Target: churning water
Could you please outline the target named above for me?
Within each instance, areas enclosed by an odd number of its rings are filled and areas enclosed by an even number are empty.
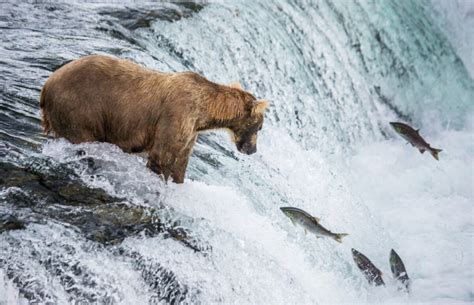
[[[285,1],[275,3],[263,1],[134,5],[0,3],[0,221],[0,304],[33,303],[98,303],[119,304],[172,303],[303,304],[386,302],[393,303],[473,303],[473,241],[474,83],[453,42],[440,27],[439,15],[427,1],[364,0],[350,1]],[[193,151],[184,185],[165,184],[145,167],[145,156],[125,154],[114,145],[99,143],[73,145],[63,140],[48,139],[41,134],[38,101],[41,86],[54,69],[68,60],[92,53],[113,54],[162,71],[195,71],[218,83],[240,81],[247,90],[271,101],[255,156],[238,154],[225,133],[213,132],[201,136]],[[350,233],[343,244],[309,235],[294,225],[278,210],[282,206],[297,206],[321,218],[322,224],[333,231]],[[404,121],[417,127],[432,146],[443,149],[439,163],[426,153],[422,155],[394,134],[387,122]],[[371,287],[354,264],[350,251],[352,247],[367,255],[384,273],[385,287]],[[410,294],[403,293],[392,279],[388,259],[392,247],[401,255],[412,282]]]

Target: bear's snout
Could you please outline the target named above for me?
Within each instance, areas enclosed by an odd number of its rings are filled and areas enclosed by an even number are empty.
[[[257,151],[257,147],[251,143],[245,143],[241,145],[240,145],[237,147],[239,152],[244,153],[248,155],[250,155],[256,152]]]
[[[255,145],[254,147],[253,147],[247,151],[247,154],[250,155],[256,153],[257,149]]]

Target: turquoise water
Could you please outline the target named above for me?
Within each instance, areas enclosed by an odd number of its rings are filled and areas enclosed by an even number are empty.
[[[179,283],[188,287],[185,301],[192,303],[320,304],[331,303],[472,303],[473,228],[474,82],[444,31],[428,1],[381,1],[339,1],[221,2],[207,4],[203,9],[179,20],[154,19],[148,27],[130,28],[125,21],[120,5],[71,5],[52,12],[43,6],[6,6],[13,16],[25,12],[24,20],[6,23],[5,44],[0,50],[6,59],[1,66],[12,89],[24,83],[32,88],[12,93],[32,99],[23,104],[2,94],[2,114],[9,122],[2,127],[3,143],[18,148],[20,161],[36,154],[74,169],[88,185],[103,188],[111,194],[124,196],[135,205],[164,206],[211,249],[210,255],[201,255],[165,237],[127,237],[120,247],[140,254],[151,265],[158,264],[172,271]],[[125,154],[113,145],[100,143],[73,145],[63,140],[47,140],[39,136],[37,93],[49,72],[37,63],[26,62],[24,49],[34,46],[40,50],[32,58],[73,58],[93,52],[114,54],[163,71],[193,70],[220,84],[240,81],[245,89],[270,102],[263,130],[259,136],[257,154],[249,156],[238,154],[226,133],[217,131],[202,136],[195,147],[184,185],[165,185],[145,168],[145,157]],[[9,293],[0,300],[14,303],[23,300],[15,283],[3,270],[13,270],[48,293],[54,302],[65,303],[82,300],[27,251],[33,247],[45,258],[51,250],[64,254],[54,258],[66,265],[81,265],[101,288],[88,287],[83,275],[70,274],[79,289],[105,295],[113,303],[133,304],[153,301],[154,289],[170,290],[174,287],[151,287],[132,261],[116,256],[112,249],[98,247],[72,228],[61,223],[47,222],[0,235],[0,258],[11,259],[0,267],[0,283]],[[342,244],[308,235],[291,224],[278,208],[282,206],[297,206],[322,219],[323,225],[333,231],[350,233]],[[443,149],[439,162],[407,145],[390,129],[389,121],[405,121],[415,126],[432,146]],[[387,287],[370,287],[354,264],[350,252],[351,246],[365,254],[383,271]],[[393,247],[403,259],[412,282],[411,294],[401,293],[392,279],[387,257]],[[104,165],[94,169],[94,176],[80,162],[77,149]],[[40,21],[36,31],[30,30],[42,13],[52,19],[46,27]],[[22,135],[24,142],[16,136],[21,126],[30,126]],[[61,27],[66,17],[77,25]],[[33,117],[29,124],[18,113]],[[74,248],[75,252],[64,252],[64,245]],[[8,160],[16,159],[4,149]],[[25,74],[23,82],[15,79]]]

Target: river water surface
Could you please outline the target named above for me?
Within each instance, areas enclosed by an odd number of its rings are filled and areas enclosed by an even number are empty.
[[[0,3],[0,304],[35,303],[63,304],[76,303],[138,304],[155,303],[317,304],[332,303],[473,303],[473,240],[474,84],[454,38],[441,28],[440,13],[427,1],[364,0],[346,1],[282,1],[273,3],[263,1],[129,5]],[[119,56],[162,71],[195,71],[218,83],[241,82],[245,89],[270,102],[264,127],[259,136],[257,153],[250,156],[239,154],[224,131],[201,134],[190,160],[184,185],[165,184],[145,167],[145,156],[125,154],[112,144],[92,143],[76,145],[41,135],[39,103],[39,90],[52,71],[68,60],[95,53]],[[323,225],[333,231],[350,233],[341,245],[329,239],[318,239],[293,226],[278,208],[282,206],[297,206],[320,218]],[[415,126],[432,146],[443,149],[439,162],[409,146],[390,129],[389,121],[405,121]],[[383,271],[386,287],[371,287],[352,261],[351,247],[365,254]],[[400,291],[392,278],[388,258],[392,247],[402,258],[412,281],[410,294]]]

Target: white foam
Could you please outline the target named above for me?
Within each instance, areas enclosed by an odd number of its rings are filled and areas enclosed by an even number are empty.
[[[21,296],[19,291],[16,287],[12,280],[8,279],[4,271],[0,269],[0,287],[2,287],[2,293],[0,293],[0,304],[11,305],[18,304],[16,305],[24,304],[28,304],[28,301],[22,297]]]
[[[470,74],[471,78],[474,79],[474,29],[474,2],[471,0],[453,0],[449,1],[437,0],[431,0],[432,5],[436,10],[438,14],[438,22],[441,28],[456,49],[458,54],[462,60]]]
[[[182,62],[190,61],[196,70],[219,82],[242,81],[249,90],[270,99],[270,109],[258,142],[258,153],[251,156],[240,156],[226,137],[216,134],[208,138],[238,155],[236,159],[229,157],[221,150],[202,144],[195,145],[198,154],[191,158],[185,185],[163,184],[159,177],[146,168],[144,157],[124,153],[114,145],[97,143],[73,145],[63,140],[50,141],[43,147],[43,154],[75,170],[88,185],[103,188],[111,194],[124,197],[132,204],[161,207],[162,202],[184,220],[183,225],[196,237],[212,247],[207,255],[195,252],[172,239],[137,237],[126,238],[123,245],[172,271],[179,282],[191,288],[190,301],[237,303],[418,303],[439,304],[472,302],[473,228],[472,210],[473,194],[473,116],[465,109],[471,109],[472,83],[459,81],[463,76],[447,57],[440,57],[447,66],[439,67],[421,56],[406,53],[407,43],[418,40],[397,27],[405,15],[387,6],[388,15],[365,14],[381,8],[374,2],[361,1],[305,7],[284,3],[267,6],[262,2],[251,8],[241,3],[208,6],[192,18],[174,22],[158,21],[149,29],[138,29],[135,37],[159,61],[152,65],[162,69],[182,70],[190,68]],[[68,234],[65,228],[34,225],[26,231],[3,233],[2,238],[12,238],[24,246],[15,253],[19,263],[29,258],[28,241],[40,246],[51,237],[80,250],[69,258],[91,269],[97,281],[117,292],[117,297],[129,302],[141,297],[144,303],[152,293],[133,266],[110,255],[107,249],[87,250],[91,243],[80,236]],[[386,84],[386,100],[407,112],[422,129],[421,134],[435,147],[443,149],[438,162],[427,153],[422,155],[395,135],[386,122],[396,116],[372,91],[379,81]],[[317,239],[292,224],[278,209],[282,206],[297,206],[320,218],[323,225],[333,231],[349,233],[341,245],[330,239]],[[420,73],[407,79],[380,76],[392,71],[391,62],[375,62],[382,49],[374,43],[374,29],[386,29],[385,41],[397,58]],[[387,287],[371,287],[353,262],[350,251],[352,247],[367,255],[384,273]],[[404,261],[412,281],[411,293],[407,295],[397,290],[397,284],[390,279],[388,256],[391,248],[395,249]],[[364,26],[358,34],[366,56],[376,76],[365,74],[343,26]],[[52,283],[48,291],[64,300],[67,296],[53,275],[41,268],[34,258],[26,262],[42,283]],[[8,297],[15,301],[17,293],[10,282],[0,275],[0,287],[7,287]],[[179,56],[157,47],[164,37]],[[437,48],[430,44],[434,36],[422,36],[422,46]],[[337,9],[348,23],[343,25],[336,13]],[[203,161],[199,154],[208,156],[214,163]],[[384,141],[381,130],[394,138]],[[150,56],[136,57],[141,60],[152,61]],[[91,157],[94,164],[81,163]]]

